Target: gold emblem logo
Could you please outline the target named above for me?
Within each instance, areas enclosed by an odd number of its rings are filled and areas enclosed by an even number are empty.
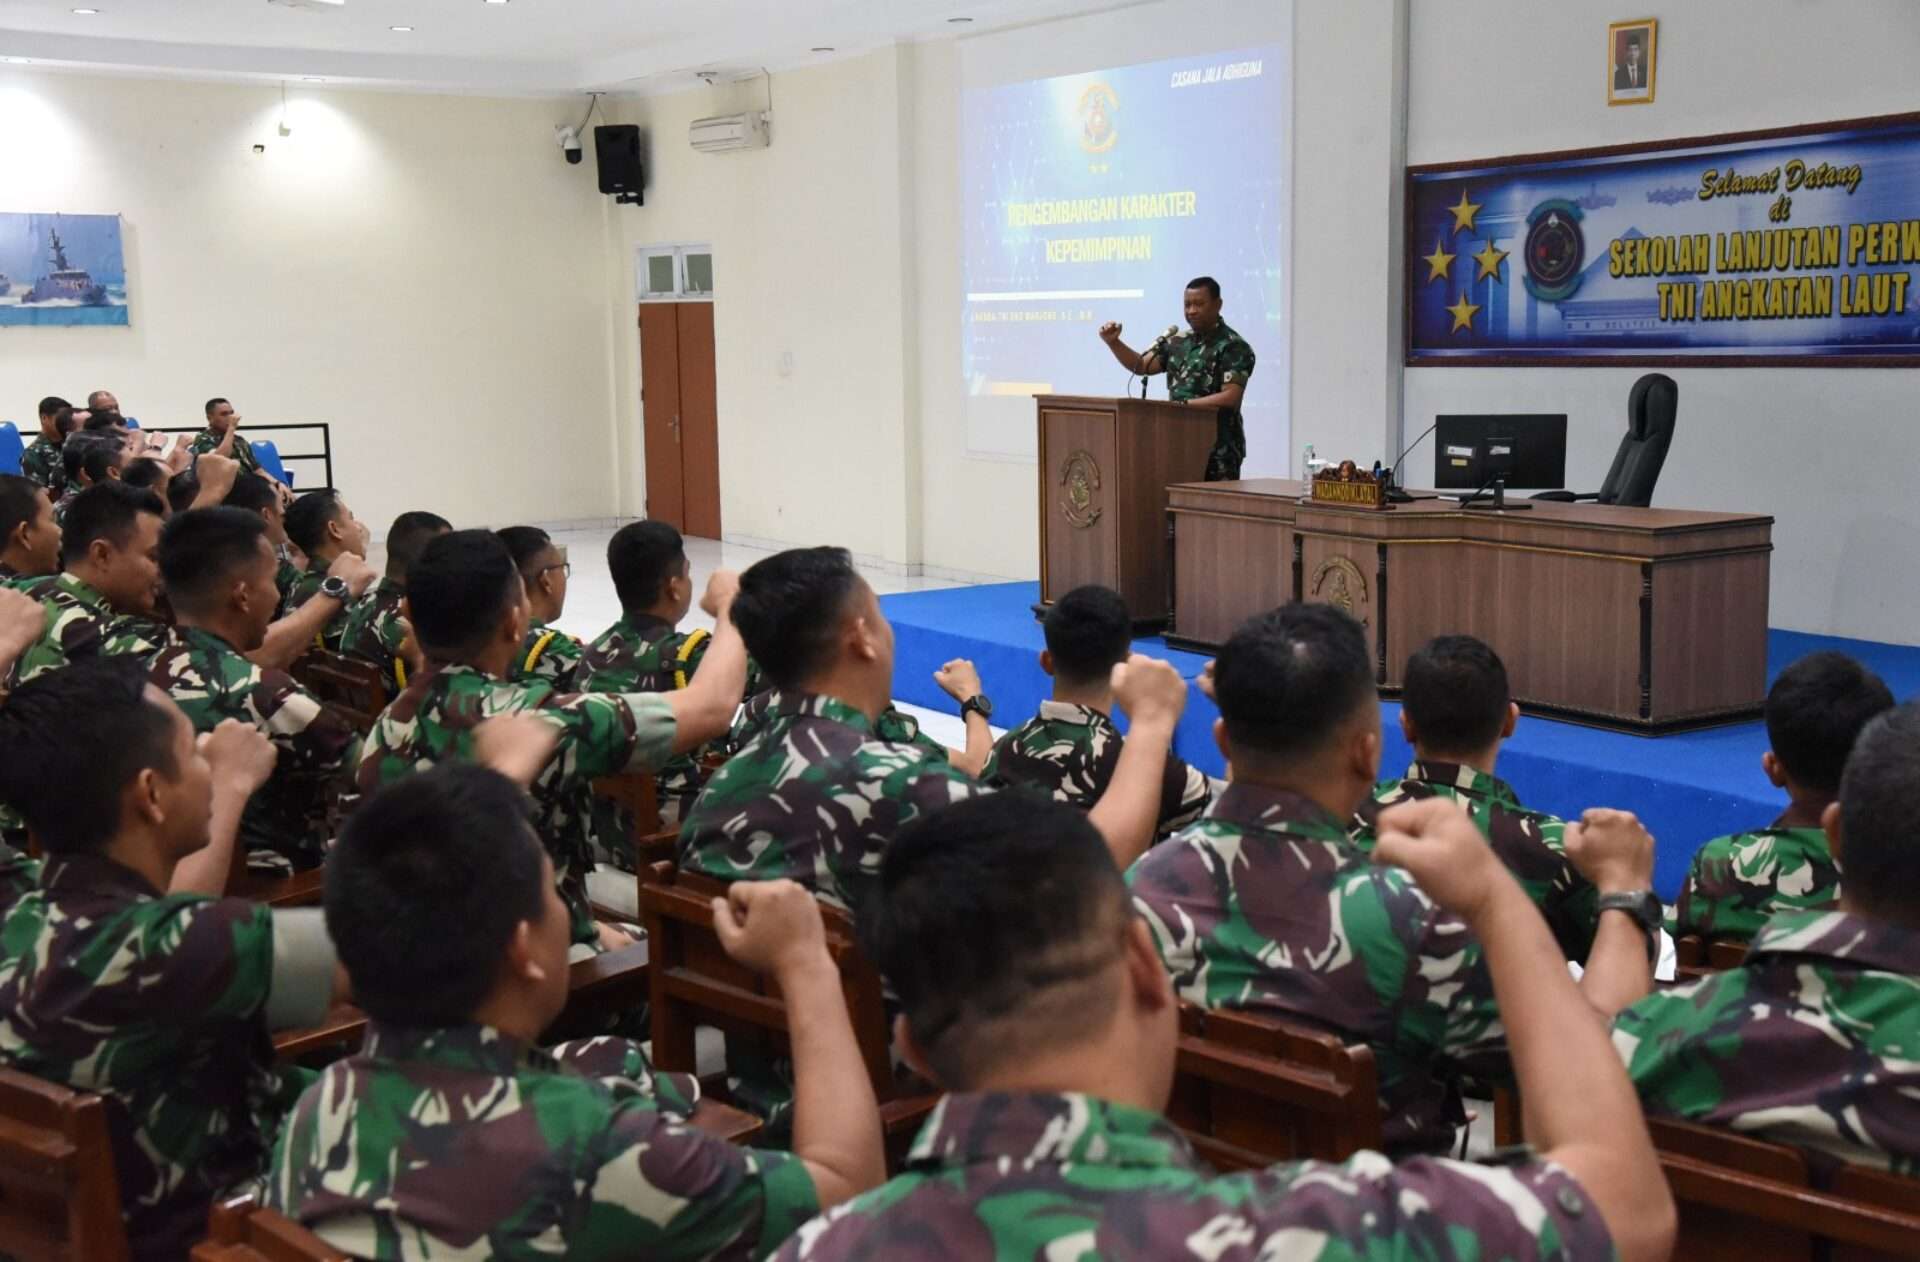
[[[1080,126],[1080,140],[1083,150],[1089,153],[1106,153],[1117,144],[1117,128],[1114,120],[1119,106],[1116,92],[1106,83],[1093,83],[1083,91],[1076,106],[1076,113]]]
[[[1095,495],[1101,488],[1100,470],[1090,453],[1084,450],[1075,450],[1063,461],[1059,483],[1065,488],[1061,501],[1061,508],[1068,523],[1076,529],[1091,528],[1100,518],[1104,509],[1094,504]]]
[[[1343,556],[1336,556],[1321,564],[1314,572],[1309,590],[1311,596],[1342,610],[1365,626],[1368,622],[1369,594],[1364,574],[1354,562]]]

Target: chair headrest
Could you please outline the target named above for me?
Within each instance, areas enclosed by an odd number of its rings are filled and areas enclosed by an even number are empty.
[[[1660,373],[1647,373],[1637,380],[1630,393],[1628,426],[1630,437],[1643,440],[1662,432],[1670,434],[1674,427],[1677,410],[1678,384],[1670,377]]]

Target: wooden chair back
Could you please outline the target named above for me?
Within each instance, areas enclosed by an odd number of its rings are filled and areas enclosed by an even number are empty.
[[[225,890],[226,896],[258,902],[277,907],[309,907],[321,905],[324,895],[324,868],[317,868],[282,878],[253,872],[247,867],[247,849],[236,840],[230,865]]]
[[[1243,1012],[1204,1009],[1183,1002],[1174,1089],[1167,1114],[1211,1164],[1223,1171],[1258,1168],[1289,1159],[1343,1160],[1360,1150],[1381,1148],[1381,1121],[1376,1068],[1371,1048],[1347,1045],[1337,1036],[1275,1018]]]
[[[1675,938],[1676,960],[1676,977],[1683,982],[1741,966],[1745,961],[1748,945],[1745,941],[1726,939],[1706,939],[1699,935],[1691,934]]]
[[[386,680],[380,668],[373,664],[315,648],[303,657],[303,683],[321,701],[362,733],[369,732],[390,701]]]
[[[776,984],[728,957],[714,928],[710,898],[725,895],[726,883],[659,863],[644,875],[640,905],[652,954],[650,989],[653,1057],[657,1068],[696,1073],[695,1032],[701,1024],[751,1042],[765,1043],[783,1055],[790,1046],[786,1007]],[[890,1156],[898,1160],[941,1094],[926,1084],[900,1084],[890,1057],[891,1032],[879,974],[857,946],[850,916],[823,906],[827,948],[839,972],[854,1033],[877,1098]]]
[[[1722,1129],[1662,1119],[1650,1119],[1649,1128],[1679,1209],[1680,1225],[1673,1256],[1699,1262],[1821,1262],[1842,1256],[1855,1262],[1892,1258],[1920,1258],[1920,1184],[1869,1171],[1843,1170],[1827,1190],[1817,1186],[1803,1151]]]
[[[596,780],[593,785],[594,794],[618,805],[629,820],[637,866],[643,870],[653,863],[674,860],[678,828],[665,828],[663,824],[656,781],[652,774],[629,772]]]
[[[108,1127],[106,1102],[99,1096],[78,1092],[9,1070],[0,1070],[0,1256],[33,1262],[49,1259],[83,1259],[89,1262],[122,1262],[129,1254]]]
[[[210,1214],[208,1239],[194,1247],[190,1255],[192,1262],[348,1262],[348,1255],[338,1251],[305,1228],[273,1210],[258,1205],[250,1195],[215,1204]]]

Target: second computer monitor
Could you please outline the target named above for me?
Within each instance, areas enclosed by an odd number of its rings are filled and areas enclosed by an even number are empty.
[[[1567,415],[1563,414],[1478,414],[1436,416],[1435,489],[1477,491],[1491,480],[1488,457],[1490,439],[1512,440],[1512,466],[1503,479],[1508,489],[1557,490],[1565,487]]]

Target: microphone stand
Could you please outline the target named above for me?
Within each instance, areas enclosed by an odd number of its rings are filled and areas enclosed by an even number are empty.
[[[1384,492],[1387,503],[1411,503],[1417,498],[1406,491],[1401,476],[1402,465],[1406,456],[1437,429],[1437,420],[1411,442],[1405,446],[1392,466],[1387,472],[1387,485]]]

